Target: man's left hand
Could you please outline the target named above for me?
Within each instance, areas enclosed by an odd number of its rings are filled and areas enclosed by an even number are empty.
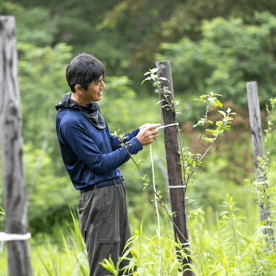
[[[147,128],[152,125],[156,125],[157,124],[147,123],[139,127],[139,131],[140,131],[145,128]],[[161,124],[160,123],[160,125],[161,125]]]

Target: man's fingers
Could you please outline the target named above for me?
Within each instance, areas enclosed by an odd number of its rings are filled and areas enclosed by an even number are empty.
[[[161,124],[157,124],[147,123],[139,127],[140,132],[141,131],[145,129],[150,129],[148,130],[154,129],[160,126],[161,126]]]
[[[153,135],[158,135],[159,134],[159,130],[155,129],[151,130],[150,129],[150,134]]]
[[[151,124],[148,123],[143,125],[140,127],[140,131],[141,130],[145,128],[149,128],[147,127]]]
[[[140,131],[137,136],[138,140],[140,141],[142,145],[148,145],[152,143],[157,139],[159,132],[160,131],[156,128],[162,125],[160,124],[147,124],[140,128]]]
[[[155,129],[160,126],[162,125],[160,124],[152,124],[148,126],[149,131],[150,130]]]

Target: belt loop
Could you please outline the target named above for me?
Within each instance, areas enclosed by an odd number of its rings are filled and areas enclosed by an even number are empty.
[[[113,179],[114,183],[114,186],[116,186],[116,181],[117,180]]]

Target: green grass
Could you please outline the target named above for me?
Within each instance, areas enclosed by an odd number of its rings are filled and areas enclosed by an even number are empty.
[[[229,275],[276,275],[276,263],[275,248],[271,249],[265,241],[260,227],[258,206],[250,201],[248,206],[239,210],[229,195],[220,212],[215,215],[199,209],[194,210],[189,213],[189,230],[193,262],[193,269],[198,273],[195,275]],[[87,275],[89,269],[85,249],[80,232],[77,219],[73,218],[72,224],[56,230],[55,236],[45,237],[43,242],[31,237],[30,243],[31,257],[34,275]],[[176,257],[175,245],[171,224],[165,216],[161,215],[161,238],[154,234],[156,225],[151,224],[151,233],[147,230],[143,233],[142,229],[135,231],[131,244],[134,246],[131,250],[133,257],[130,266],[137,265],[139,275],[180,275],[181,265]],[[7,257],[6,246],[0,256],[0,264],[1,270],[0,275],[7,275]],[[116,275],[116,265],[114,265],[112,275]]]
[[[46,275],[53,276],[83,275],[81,276],[88,275],[89,268],[87,258],[85,246],[82,239],[78,222],[72,215],[73,220],[69,230],[65,225],[64,229],[60,228],[58,232],[57,229],[55,235],[50,237],[46,235],[44,237],[41,235],[38,241],[34,238],[30,238],[30,243],[31,259],[33,270],[35,276],[42,276]],[[0,276],[8,276],[7,263],[7,249],[5,245],[4,250],[0,255],[0,265],[1,269]]]
[[[221,275],[235,276],[240,275],[276,275],[276,263],[275,248],[270,244],[266,243],[258,219],[259,214],[257,204],[251,205],[243,210],[237,208],[231,197],[227,196],[221,213],[217,214],[214,220],[210,220],[211,215],[199,209],[190,212],[189,225],[190,238],[193,262],[192,267],[198,276]],[[135,248],[130,250],[133,254],[131,261],[130,268],[137,264],[138,270],[136,275],[182,275],[181,269],[183,269],[176,256],[175,243],[171,238],[173,237],[171,230],[164,222],[163,217],[161,231],[163,236],[159,239],[158,236],[149,237],[141,231],[136,231],[131,243]],[[104,263],[112,275],[117,275],[116,265],[108,260]],[[182,256],[186,255],[181,250]]]

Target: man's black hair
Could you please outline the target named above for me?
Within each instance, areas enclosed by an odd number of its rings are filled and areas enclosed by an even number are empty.
[[[104,66],[101,61],[100,61],[92,55],[86,53],[82,53],[73,58],[73,59],[68,66],[66,70],[66,77],[68,84],[71,89],[72,92],[75,92],[75,87],[78,83],[83,89],[87,90],[90,83],[95,80],[95,81],[99,80],[100,77],[105,75],[105,71]]]

